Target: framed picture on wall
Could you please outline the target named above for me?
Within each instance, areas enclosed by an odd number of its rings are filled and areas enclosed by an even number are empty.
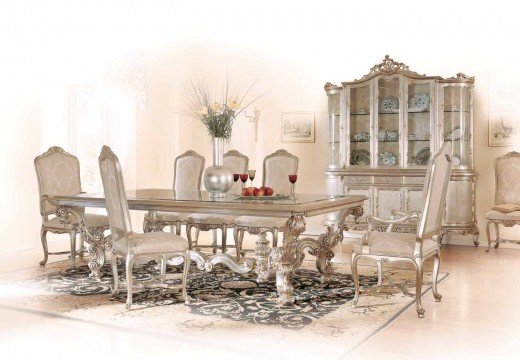
[[[518,112],[512,107],[504,106],[506,107],[490,107],[488,117],[489,127],[488,132],[489,142],[489,146],[508,146],[520,144],[520,120]]]
[[[281,141],[287,143],[291,142],[308,143],[315,143],[315,112],[282,112],[281,117]]]

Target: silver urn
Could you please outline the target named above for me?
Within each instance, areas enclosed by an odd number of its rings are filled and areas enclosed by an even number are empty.
[[[221,198],[226,197],[226,193],[230,190],[234,183],[233,174],[231,169],[223,165],[224,145],[224,138],[213,138],[213,144],[214,148],[213,157],[213,166],[206,168],[203,177],[203,182],[206,189],[210,194],[210,198]]]

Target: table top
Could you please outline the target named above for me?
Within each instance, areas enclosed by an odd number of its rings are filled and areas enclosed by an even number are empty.
[[[361,206],[367,197],[359,195],[336,195],[332,196],[323,194],[297,194],[293,197],[273,200],[268,198],[260,200],[242,199],[236,194],[229,194],[224,198],[211,199],[207,191],[177,192],[171,189],[139,189],[127,191],[127,198],[130,209],[137,210],[177,211],[184,212],[200,213],[207,212],[225,214],[268,216],[289,216],[294,212],[301,212],[308,216],[313,216],[333,212],[345,208]],[[105,207],[104,194],[96,194],[82,193],[77,195],[57,195],[52,198],[63,206]]]

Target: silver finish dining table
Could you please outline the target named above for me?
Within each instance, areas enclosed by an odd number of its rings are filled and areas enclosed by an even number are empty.
[[[244,215],[288,218],[282,247],[271,249],[265,233],[259,233],[256,241],[255,254],[256,259],[246,259],[240,263],[228,254],[220,253],[210,256],[195,250],[190,251],[191,260],[196,262],[199,269],[211,272],[216,264],[223,264],[238,273],[256,272],[260,281],[267,279],[271,268],[276,271],[276,281],[279,303],[286,304],[293,302],[293,287],[291,283],[291,277],[294,270],[302,265],[305,250],[316,257],[316,266],[325,282],[333,272],[331,261],[334,256],[333,247],[342,241],[345,228],[345,219],[349,216],[357,218],[363,214],[363,202],[368,198],[358,195],[335,195],[301,194],[277,200],[254,200],[244,199],[235,194],[228,194],[226,198],[212,199],[206,191],[199,191],[178,193],[171,189],[140,189],[126,192],[130,210],[150,211],[152,220],[150,225],[153,230],[156,223],[156,211],[168,211],[198,213],[212,213],[239,216]],[[105,208],[105,199],[103,194],[91,194],[84,193],[76,195],[47,197],[58,206],[56,215],[68,222],[71,215],[77,218],[78,230],[88,246],[89,266],[94,276],[99,276],[100,269],[105,263],[105,250],[110,250],[112,245],[110,235],[105,237],[103,233],[92,233],[86,228],[83,213],[77,209],[86,207]],[[305,218],[335,212],[335,218],[324,222],[325,232],[316,238],[299,236],[306,230]],[[182,263],[182,258],[170,259],[170,264],[177,265]]]

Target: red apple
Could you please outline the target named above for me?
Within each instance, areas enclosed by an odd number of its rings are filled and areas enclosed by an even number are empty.
[[[260,196],[258,195],[259,189],[255,187],[254,187],[253,190],[253,195],[256,196]]]
[[[242,196],[248,196],[248,188],[242,188]]]
[[[256,196],[264,196],[265,194],[265,190],[263,187],[259,189],[258,190],[255,195]]]
[[[265,191],[265,195],[268,196],[272,196],[274,194],[274,190],[272,188],[268,187],[266,187]]]
[[[254,196],[254,189],[256,188],[252,187],[248,187],[247,190],[248,188],[248,196]]]

